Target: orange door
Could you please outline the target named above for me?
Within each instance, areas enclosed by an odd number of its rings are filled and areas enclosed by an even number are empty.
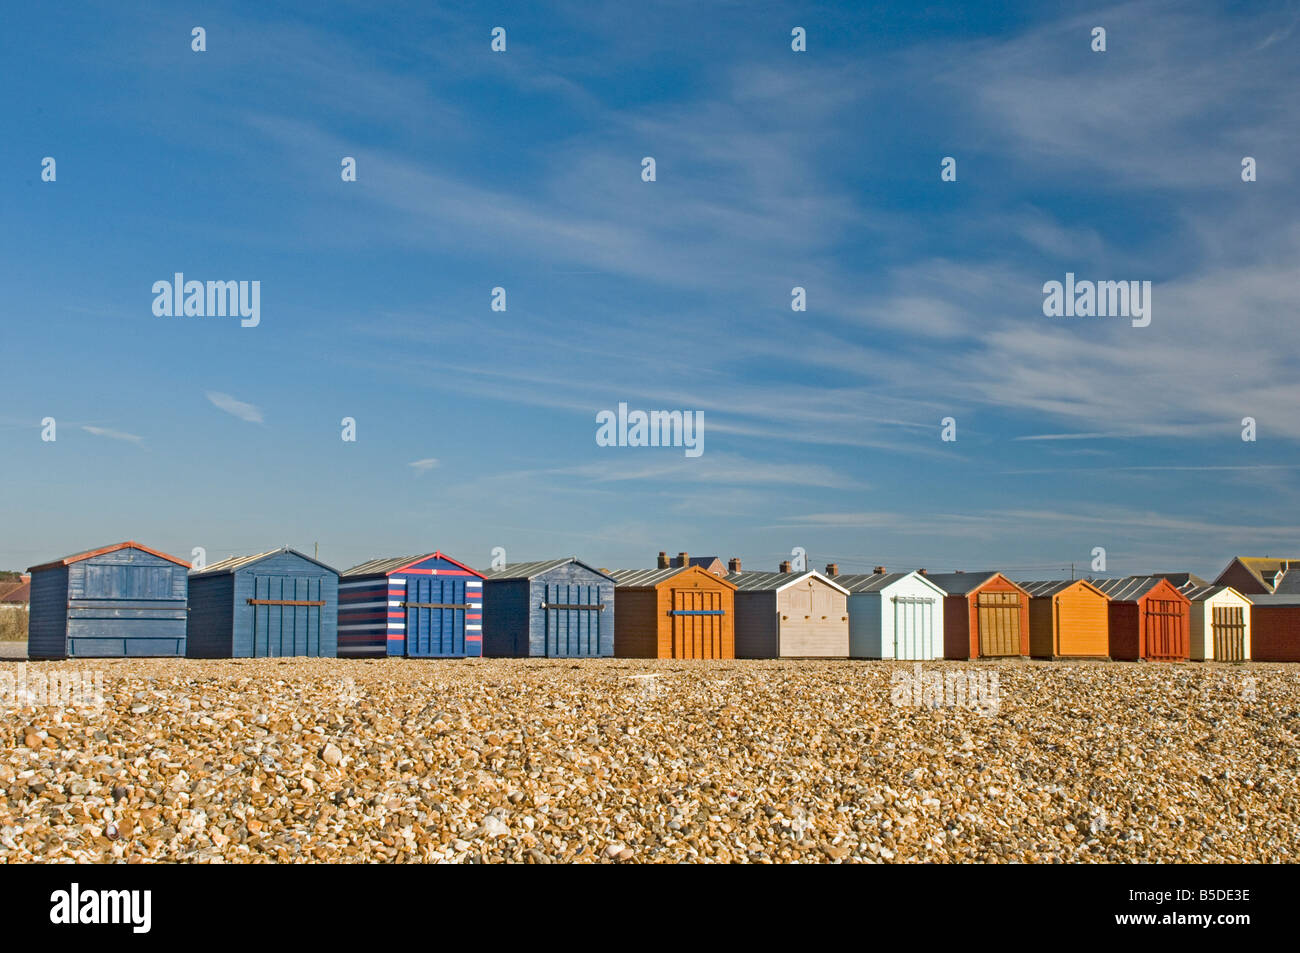
[[[722,605],[722,591],[715,589],[674,589],[673,594],[673,626],[672,657],[691,659],[723,657],[723,629],[725,612]]]

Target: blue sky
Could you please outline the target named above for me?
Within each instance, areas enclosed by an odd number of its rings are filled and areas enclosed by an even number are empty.
[[[780,3],[401,5],[91,4],[74,13],[5,8],[0,33],[6,90],[0,127],[4,365],[0,375],[0,568],[16,568],[128,537],[183,556],[202,545],[210,558],[292,544],[343,568],[366,558],[436,549],[481,566],[500,545],[512,561],[574,553],[605,567],[650,565],[657,550],[742,556],[747,567],[772,568],[796,546],[843,567],[1009,568],[1018,577],[1048,576],[1104,546],[1110,571],[1218,571],[1233,553],[1296,555],[1300,426],[1297,185],[1300,6],[971,4],[949,11]],[[1153,321],[1044,317],[1042,284],[1065,276],[1153,282]],[[633,408],[704,411],[705,450],[597,447],[595,415],[623,401]],[[261,281],[261,320],[153,316],[151,285],[179,271],[194,279]],[[941,157],[957,157],[958,181],[940,182]],[[341,182],[340,159],[357,158],[358,182]],[[807,288],[808,312],[790,311],[793,286]],[[808,30],[808,52],[790,51],[792,27]],[[1091,27],[1107,28],[1107,52],[1091,52]],[[507,28],[507,52],[489,50],[492,27]],[[508,311],[490,311],[492,287],[507,288]],[[207,52],[190,51],[191,27],[206,28]],[[1258,182],[1240,181],[1245,155],[1257,158]],[[57,182],[40,181],[42,157],[57,159]],[[357,442],[340,440],[342,417],[357,418]],[[944,416],[957,418],[957,442],[939,440]],[[1242,417],[1257,418],[1258,441],[1241,441]],[[40,441],[43,417],[58,420],[58,440]],[[645,155],[657,159],[657,182],[639,177]]]

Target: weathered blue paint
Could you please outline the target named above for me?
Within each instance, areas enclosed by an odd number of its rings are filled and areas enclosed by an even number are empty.
[[[187,566],[181,561],[133,543],[123,543],[32,568],[32,592],[28,653],[31,658],[184,656],[186,633]]]
[[[586,657],[611,657],[614,649],[614,583],[613,578],[575,559],[516,564],[486,573],[484,601],[484,654],[493,656]]]
[[[285,657],[292,656],[335,657],[337,653],[338,607],[338,573],[334,569],[293,550],[283,549],[273,552],[227,560],[190,575],[189,657]]]

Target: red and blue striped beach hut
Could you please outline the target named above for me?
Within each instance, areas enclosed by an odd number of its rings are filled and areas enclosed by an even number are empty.
[[[477,571],[437,551],[428,555],[373,560],[354,567],[341,574],[339,586],[338,649],[339,657],[372,657],[395,656],[426,658],[478,657],[482,655],[483,576]]]

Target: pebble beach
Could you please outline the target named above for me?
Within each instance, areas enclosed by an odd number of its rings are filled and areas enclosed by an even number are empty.
[[[1300,685],[1295,666],[1025,661],[924,663],[923,672],[995,681],[996,705],[980,707],[944,696],[899,698],[898,681],[918,672],[913,663],[844,661],[416,660],[261,659],[257,660],[104,659],[67,662],[0,662],[0,734],[0,862],[843,862],[1290,862],[1300,847]],[[43,674],[94,671],[103,703],[58,707],[12,688]]]

